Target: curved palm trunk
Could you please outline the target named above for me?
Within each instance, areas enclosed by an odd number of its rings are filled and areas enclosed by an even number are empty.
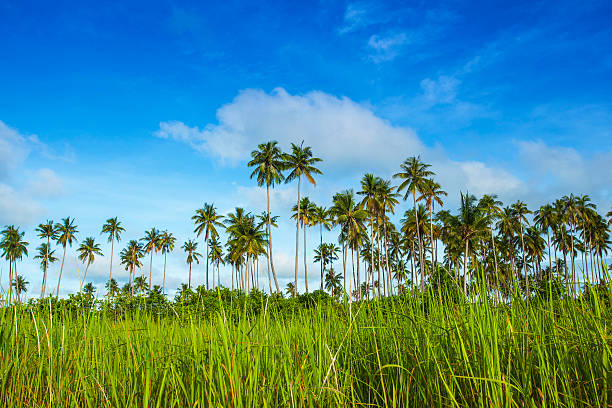
[[[83,279],[81,282],[81,287],[82,287],[86,279],[86,274],[87,276],[88,269],[90,266],[90,262],[88,262],[86,266],[86,268],[84,272]]]
[[[295,261],[295,265],[294,282],[295,288],[294,288],[296,295],[298,291],[298,264],[299,242],[299,238],[300,216],[301,209],[300,204],[301,182],[301,176],[298,176],[298,211],[296,219],[296,242]]]
[[[272,272],[272,275],[274,279],[276,290],[279,294],[281,292],[279,286],[277,278],[274,267],[272,254],[271,225],[270,202],[269,189],[269,185],[267,185],[267,225],[268,231],[267,229],[268,237],[268,263],[270,268]]]
[[[58,279],[58,283],[56,293],[56,297],[60,298],[59,297],[59,292],[61,280],[65,258],[66,250],[66,245],[64,245],[64,249],[63,254],[62,261],[60,269],[60,274]]]

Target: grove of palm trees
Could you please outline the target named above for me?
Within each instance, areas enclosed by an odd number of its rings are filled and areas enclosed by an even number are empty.
[[[314,186],[323,174],[317,165],[323,160],[302,142],[283,152],[276,141],[257,145],[248,164],[252,179],[266,191],[266,210],[260,215],[242,207],[224,215],[210,202],[193,211],[193,237],[181,244],[172,232],[151,227],[140,239],[122,240],[125,235],[134,236],[117,218],[110,218],[84,238],[73,217],[42,223],[35,229],[41,241],[34,252],[21,227],[7,224],[2,231],[0,244],[9,272],[10,286],[2,293],[1,400],[2,406],[209,406],[355,406],[364,404],[386,406],[610,406],[610,278],[606,261],[610,245],[611,212],[603,216],[587,195],[568,194],[538,208],[531,208],[523,201],[503,204],[493,192],[479,197],[461,191],[459,208],[448,208],[446,191],[436,181],[435,168],[415,156],[407,158],[390,180],[366,173],[358,186],[337,192],[329,202],[317,203],[302,195],[303,180]],[[295,223],[295,262],[290,283],[281,288],[272,243],[291,238],[275,236],[274,228],[283,223]],[[275,215],[269,191],[283,183],[297,183],[296,203],[288,216]],[[26,300],[28,282],[19,274],[20,262],[33,252],[40,263],[42,292]],[[59,297],[67,250],[76,245],[79,287],[66,297]],[[88,270],[108,250],[110,262],[104,293],[87,280]],[[184,251],[185,269],[167,269],[167,254]],[[169,275],[185,281],[171,298],[166,283]],[[153,276],[153,264],[163,258],[162,276]],[[192,287],[192,274],[203,274],[203,285]],[[120,268],[128,273],[128,281],[118,281],[114,274]],[[308,235],[316,234],[318,246],[307,248]],[[338,235],[335,242],[324,241],[324,233]],[[56,291],[46,287],[57,278]],[[311,261],[320,268],[307,270]]]

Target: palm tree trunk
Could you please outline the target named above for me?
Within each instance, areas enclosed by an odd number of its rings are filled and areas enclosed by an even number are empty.
[[[271,269],[275,284],[276,290],[280,294],[280,289],[274,267],[272,253],[271,230],[271,221],[270,206],[269,185],[267,185],[267,222],[268,232],[267,230],[268,236],[268,259],[269,265]]]
[[[464,294],[466,297],[468,296],[467,291],[467,284],[468,266],[467,264],[468,260],[469,240],[466,239],[465,243],[464,264]]]
[[[110,261],[109,278],[109,288],[110,286],[110,282],[112,278],[112,265],[113,261],[114,245],[114,239],[115,238],[111,239],[111,257]],[[110,294],[110,291],[109,292]]]
[[[191,289],[191,285],[192,269],[192,264],[190,261],[189,266],[189,289]]]
[[[301,174],[298,178],[298,210],[296,218],[296,243],[295,260],[295,264],[294,283],[295,287],[294,289],[297,294],[298,291],[298,264],[299,242],[299,238],[300,216],[301,209],[300,204],[301,182]]]
[[[389,295],[392,295],[393,293],[392,279],[390,267],[389,262],[388,250],[387,241],[387,224],[385,221],[385,214],[383,210],[383,229],[384,239],[383,239],[385,255],[385,261],[387,272],[387,278],[389,286]]]
[[[47,281],[47,273],[49,262],[49,251],[50,239],[48,236],[46,253],[45,266],[43,276],[43,282],[41,290],[41,294],[40,298],[43,299],[45,294]]]
[[[166,261],[167,255],[164,251],[164,264],[163,281],[163,291],[164,297],[166,294],[165,288],[165,284],[166,266]]]
[[[350,302],[350,292],[346,292],[348,291],[347,283],[346,264],[347,257],[346,254],[346,247],[345,243],[343,243],[342,254],[343,261],[344,281],[344,289],[345,293],[348,293],[349,300]]]
[[[208,290],[210,289],[209,284],[209,258],[208,260],[209,252],[209,245],[208,241],[209,235],[209,230],[207,226],[205,235],[206,245],[206,289]]]
[[[357,271],[357,276],[359,280],[360,274],[360,266],[359,251],[359,247],[357,246],[355,253],[356,253]],[[368,299],[369,297],[369,291],[368,293]],[[360,286],[360,283],[359,284]]]
[[[424,288],[424,268],[423,255],[421,238],[420,233],[418,214],[416,203],[416,190],[413,190],[413,199],[415,215],[416,225],[416,229],[418,242],[419,254],[419,266],[421,279],[422,291]]]
[[[305,222],[302,227],[303,228],[304,242],[304,258],[305,278],[305,288],[307,294],[308,292],[308,287],[307,268],[307,260],[306,231],[306,227]]]
[[[149,284],[149,291],[151,291],[152,277],[152,265],[153,249],[151,249],[150,254],[151,252],[150,259],[150,267]]]
[[[66,245],[64,245],[64,248],[62,260],[60,271],[60,275],[59,275],[57,288],[56,293],[56,297],[60,298],[59,297],[59,292],[61,280],[65,258],[66,250]]]
[[[324,263],[322,258],[321,260],[321,267],[320,288],[321,292],[323,290],[324,270]],[[320,246],[319,250],[322,252],[323,252],[323,248],[322,235],[323,220],[321,220],[320,227]]]

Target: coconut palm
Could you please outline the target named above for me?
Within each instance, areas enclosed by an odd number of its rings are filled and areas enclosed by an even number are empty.
[[[162,292],[165,296],[166,292],[165,291],[165,282],[166,272],[167,254],[173,251],[175,245],[176,239],[173,234],[168,232],[169,231],[165,231],[161,233],[159,241],[161,251],[164,256],[164,268],[163,277]]]
[[[90,266],[94,261],[96,256],[103,256],[100,246],[95,241],[93,237],[88,237],[82,242],[80,246],[77,250],[78,254],[78,259],[86,265],[86,266],[83,278],[80,284],[80,293],[82,290],[82,286],[85,281],[88,270]]]
[[[288,183],[296,179],[298,180],[297,212],[296,223],[296,241],[294,283],[296,293],[298,289],[298,283],[297,279],[298,271],[299,233],[301,217],[301,208],[300,204],[301,196],[301,179],[303,175],[313,186],[317,186],[313,175],[322,173],[319,169],[315,167],[315,164],[322,161],[320,158],[314,157],[310,146],[304,147],[302,142],[299,146],[293,143],[291,145],[291,153],[287,153],[283,154],[284,168],[289,172],[284,181]]]
[[[25,233],[19,231],[19,228],[9,224],[0,234],[3,237],[0,241],[0,249],[2,249],[2,257],[9,262],[9,284],[10,288],[9,295],[9,304],[11,300],[11,296],[13,291],[11,283],[13,280],[13,275],[17,276],[17,261],[28,255],[27,247],[29,243],[23,240]]]
[[[214,204],[209,204],[205,203],[203,208],[196,210],[195,216],[191,216],[196,226],[194,232],[199,236],[203,233],[205,234],[206,256],[206,288],[209,289],[209,247],[208,243],[210,236],[214,237],[218,236],[217,227],[222,227],[223,225],[220,220],[224,217],[221,215],[217,214]]]
[[[145,293],[148,288],[148,284],[146,280],[146,277],[142,276],[139,276],[134,278],[134,288],[142,295]]]
[[[426,180],[425,187],[417,201],[424,200],[429,211],[430,225],[430,231],[429,233],[431,241],[431,247],[430,245],[432,263],[434,264],[434,270],[436,270],[436,264],[434,256],[434,246],[433,244],[435,239],[434,235],[433,220],[434,207],[437,202],[443,208],[443,202],[442,197],[447,196],[447,192],[443,191],[440,184],[431,179]]]
[[[145,254],[150,254],[150,263],[149,286],[149,291],[151,290],[152,278],[152,274],[153,254],[161,249],[161,245],[160,241],[161,235],[160,231],[155,228],[151,228],[149,231],[145,231],[145,237],[140,239],[144,244],[143,249]]]
[[[320,229],[320,248],[324,247],[323,246],[323,229],[329,231],[332,227],[332,221],[330,215],[330,210],[324,207],[320,206],[316,206],[312,212],[312,220],[314,225],[319,225]],[[324,265],[325,264],[321,263],[321,275],[320,290],[323,290],[324,281]]]
[[[21,302],[21,294],[27,292],[27,285],[30,283],[21,275],[17,275],[15,279],[12,283],[14,289],[17,296],[17,300],[20,304]]]
[[[535,226],[541,230],[546,232],[547,236],[548,257],[549,263],[549,267],[552,271],[551,243],[550,245],[550,230],[554,227],[557,222],[553,206],[548,204],[542,206],[535,212],[534,221]]]
[[[114,241],[119,242],[121,238],[121,234],[126,230],[121,225],[121,221],[118,221],[117,217],[107,219],[102,227],[101,234],[108,234],[108,240],[111,244],[111,252],[109,274],[109,283],[112,278],[112,270],[114,250]]]
[[[83,292],[86,296],[91,297],[93,296],[96,290],[92,282],[88,282],[83,288]]]
[[[494,267],[496,282],[499,282],[498,264],[497,257],[497,250],[495,246],[495,240],[493,228],[494,223],[499,217],[502,212],[502,207],[503,203],[497,199],[497,194],[486,194],[478,201],[478,207],[483,214],[487,219],[488,227],[491,237],[492,250],[494,259]]]
[[[524,229],[524,225],[529,225],[529,221],[525,215],[533,213],[527,207],[525,203],[519,200],[515,203],[511,205],[511,209],[513,210],[517,225],[519,226],[519,235],[521,240],[522,256],[523,257],[522,268],[525,268],[525,275],[527,278],[526,257],[524,239],[524,235],[523,233]]]
[[[284,178],[282,172],[285,168],[285,164],[282,153],[276,141],[271,141],[257,145],[258,149],[251,152],[251,156],[252,160],[248,163],[248,167],[254,167],[251,178],[256,177],[259,186],[266,185],[267,209],[267,227],[266,231],[268,243],[268,264],[272,272],[277,292],[281,292],[275,272],[272,253],[271,227],[272,221],[270,215],[270,195],[269,193],[270,187],[282,182]]]
[[[388,213],[394,214],[394,207],[400,203],[396,198],[400,195],[395,192],[395,187],[391,187],[391,181],[380,179],[378,184],[376,193],[377,197],[379,213],[383,227],[383,239],[385,258],[385,263],[388,274],[388,279],[392,279],[389,274],[390,269],[389,258],[389,253],[387,243],[389,237],[388,234],[390,227],[394,229],[393,224],[389,222],[387,214]],[[392,285],[389,280],[389,290],[392,291]]]
[[[286,286],[285,292],[288,296],[295,297],[297,296],[297,292],[295,288],[295,286],[293,282],[289,282]]]
[[[119,287],[116,280],[112,277],[111,280],[105,284],[109,298],[115,296],[119,291]]]
[[[57,258],[54,255],[56,250],[51,250],[48,243],[43,243],[37,248],[38,252],[38,255],[34,256],[34,259],[40,259],[40,265],[43,272],[47,271],[51,263],[56,262]],[[41,291],[41,296],[44,295],[44,291],[45,290]],[[43,278],[43,286],[45,283],[46,279]]]
[[[197,252],[197,242],[193,240],[189,239],[189,240],[185,242],[181,248],[187,253],[187,257],[186,261],[189,266],[189,278],[188,289],[191,289],[191,279],[192,275],[191,272],[192,268],[192,264],[194,261],[199,265],[199,259],[202,255]]]
[[[137,240],[130,240],[127,246],[120,253],[121,264],[124,265],[126,271],[130,272],[129,281],[127,287],[129,290],[130,296],[133,296],[133,283],[132,285],[134,271],[138,268],[142,267],[141,258],[144,256],[143,247]]]
[[[331,295],[335,297],[340,296],[342,288],[342,282],[341,284],[343,278],[342,274],[337,274],[332,267],[325,275],[325,289],[330,291]]]
[[[298,204],[294,205],[292,209],[293,213],[291,217],[293,219],[298,219],[298,217],[303,230],[304,246],[304,260],[305,282],[305,290],[308,294],[307,262],[306,233],[306,227],[314,225],[315,220],[316,216],[315,213],[316,209],[316,205],[310,201],[308,197],[303,197]]]
[[[223,256],[223,249],[220,242],[217,237],[214,237],[209,240],[209,249],[210,247],[209,259],[213,267],[213,287],[215,287],[215,279],[214,268],[218,269],[217,270],[217,286],[221,286],[220,282],[220,278],[219,269],[221,263],[224,263]],[[270,291],[272,290],[271,285],[271,281],[269,278],[270,287]]]
[[[49,263],[49,259],[50,243],[51,240],[56,240],[57,236],[57,231],[55,226],[52,220],[48,220],[45,224],[41,224],[36,228],[36,232],[38,232],[38,237],[42,239],[46,239],[46,243],[45,250],[47,251],[41,261],[41,267],[43,267],[43,279],[40,298],[44,298],[45,293],[47,284],[47,275]]]
[[[406,200],[411,193],[413,197],[413,207],[415,210],[415,215],[418,217],[418,213],[416,210],[416,194],[421,193],[427,189],[428,178],[434,175],[434,173],[427,169],[432,166],[421,162],[420,156],[414,157],[414,156],[405,160],[400,166],[402,171],[397,173],[392,177],[402,180],[397,190],[399,192],[406,190],[403,200]],[[419,229],[417,229],[417,238],[418,242],[420,266],[422,268],[424,264],[423,247]],[[419,224],[419,221],[417,217],[416,223]]]
[[[356,192],[359,195],[363,195],[363,199],[360,203],[361,208],[365,209],[369,213],[370,229],[370,241],[373,246],[374,240],[374,220],[375,216],[378,212],[379,203],[378,202],[378,188],[381,179],[370,173],[364,175],[361,181],[361,191]],[[374,251],[369,250],[371,273],[373,273],[374,257]],[[378,279],[380,282],[380,268],[378,268]],[[380,297],[380,290],[378,293]]]
[[[58,282],[56,293],[56,297],[59,297],[59,292],[61,280],[65,258],[67,246],[72,246],[73,242],[75,242],[77,238],[76,235],[78,232],[77,227],[74,223],[75,220],[69,217],[62,219],[61,223],[57,223],[55,227],[57,234],[56,240],[57,244],[62,245],[63,249],[63,253]]]

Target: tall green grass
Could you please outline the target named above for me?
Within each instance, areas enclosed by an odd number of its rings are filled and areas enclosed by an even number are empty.
[[[529,300],[518,298],[508,304],[495,304],[485,299],[477,303],[452,301],[445,293],[346,304],[328,303],[287,313],[276,312],[271,299],[258,314],[224,309],[210,316],[178,310],[169,317],[140,312],[119,316],[98,311],[74,313],[14,306],[3,308],[0,320],[0,406],[111,407],[142,407],[367,406],[399,407],[412,406],[485,406],[489,407],[608,406],[612,403],[610,380],[611,313],[609,288],[591,297]]]

